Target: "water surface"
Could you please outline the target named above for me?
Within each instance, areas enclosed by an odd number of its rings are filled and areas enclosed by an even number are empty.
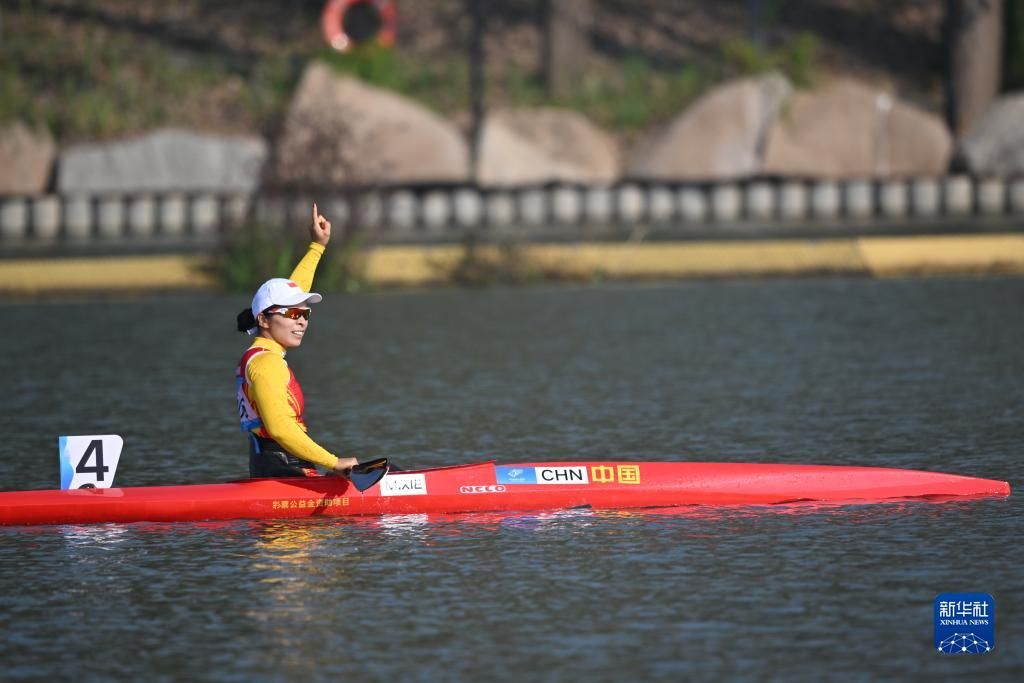
[[[0,661],[9,680],[81,677],[263,681],[348,677],[360,680],[794,679],[899,680],[956,674],[1006,681],[1022,668],[1022,509],[1017,492],[1002,500],[609,512],[579,511],[326,520],[0,529]],[[387,454],[407,468],[492,459],[648,459],[860,464],[939,470],[1020,482],[1024,473],[1024,281],[1011,279],[874,281],[837,279],[436,292],[328,298],[316,308],[306,343],[288,357],[307,394],[307,422],[324,446],[363,458]],[[117,480],[124,485],[217,481],[245,476],[245,444],[234,420],[233,368],[247,341],[231,329],[245,297],[192,295],[1,305],[9,348],[2,358],[4,459],[0,490],[56,486],[58,435],[118,433],[126,440]],[[996,596],[996,651],[983,657],[940,657],[932,649],[932,602],[938,592],[985,591]]]

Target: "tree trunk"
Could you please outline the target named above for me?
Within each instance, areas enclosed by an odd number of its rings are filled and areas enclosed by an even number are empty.
[[[949,69],[947,85],[947,116],[949,125],[957,136],[964,134],[987,110],[999,93],[1003,34],[1003,0],[947,0],[947,35],[949,51]]]
[[[565,94],[582,70],[590,53],[593,18],[593,0],[546,0],[545,15],[544,54],[544,81],[549,95],[556,96]]]

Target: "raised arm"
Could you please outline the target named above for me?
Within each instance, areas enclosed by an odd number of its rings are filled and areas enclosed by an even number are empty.
[[[312,221],[309,228],[311,243],[306,253],[296,266],[289,278],[294,281],[306,291],[312,291],[313,280],[317,266],[330,240],[331,232],[331,223],[327,218],[319,213],[315,202],[312,207]]]

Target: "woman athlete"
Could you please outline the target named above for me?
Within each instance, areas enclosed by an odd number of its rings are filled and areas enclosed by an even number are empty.
[[[302,390],[285,360],[287,350],[300,346],[308,327],[311,310],[309,305],[322,301],[322,295],[310,291],[317,265],[330,239],[331,225],[325,216],[319,215],[315,202],[312,209],[311,245],[288,279],[276,278],[266,281],[256,292],[250,308],[238,314],[238,330],[255,336],[253,343],[242,356],[236,370],[237,399],[242,430],[248,435],[250,446],[250,477],[270,477],[319,476],[314,466],[318,465],[344,477],[359,463],[355,458],[335,456],[309,437],[303,418],[304,400]]]

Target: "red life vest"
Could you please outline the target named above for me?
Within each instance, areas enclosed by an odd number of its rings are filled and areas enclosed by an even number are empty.
[[[258,346],[252,346],[242,356],[236,369],[236,395],[242,432],[251,432],[261,438],[272,439],[273,437],[265,428],[258,409],[250,393],[250,386],[246,372],[248,364],[257,354],[271,350]],[[285,388],[287,401],[294,413],[297,421],[301,428],[306,432],[306,427],[303,420],[304,406],[304,396],[301,388],[292,370],[289,367],[289,380]]]

